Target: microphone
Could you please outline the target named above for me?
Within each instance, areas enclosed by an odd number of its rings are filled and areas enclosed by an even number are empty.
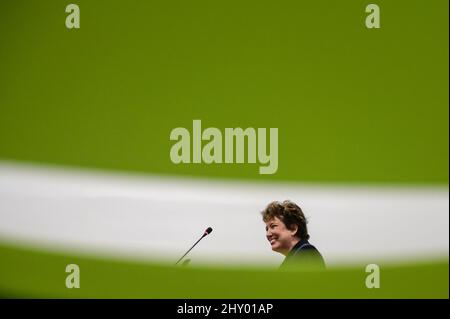
[[[203,234],[192,246],[175,264],[176,265],[194,248],[198,243],[199,241],[212,232],[212,228],[210,227],[208,227],[204,232]],[[187,265],[187,263],[184,264]]]
[[[205,231],[202,237],[203,237],[211,233],[212,232],[212,228],[210,227],[208,227]]]

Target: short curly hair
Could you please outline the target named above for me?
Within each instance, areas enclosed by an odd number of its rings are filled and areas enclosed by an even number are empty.
[[[288,229],[292,230],[294,225],[298,225],[298,229],[295,235],[300,238],[308,240],[310,236],[309,237],[307,226],[308,222],[303,212],[300,207],[293,202],[288,200],[282,202],[274,201],[268,204],[266,208],[261,212],[264,222],[268,222],[275,217],[277,217],[285,224]]]

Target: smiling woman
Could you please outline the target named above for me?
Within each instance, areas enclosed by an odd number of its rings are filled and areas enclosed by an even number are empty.
[[[286,268],[290,266],[303,266],[324,267],[325,265],[323,258],[319,251],[312,245],[308,242],[309,236],[307,226],[307,221],[300,207],[290,201],[287,200],[281,203],[277,202],[270,203],[262,213],[264,222],[266,223],[266,236],[270,243],[273,251],[278,252],[286,256],[280,268]]]

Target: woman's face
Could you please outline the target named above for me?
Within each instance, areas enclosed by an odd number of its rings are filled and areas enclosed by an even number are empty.
[[[295,235],[297,231],[296,225],[293,230],[289,230],[285,225],[278,217],[274,217],[274,218],[266,222],[266,237],[270,243],[272,250],[286,255],[291,249],[298,241],[298,239]]]

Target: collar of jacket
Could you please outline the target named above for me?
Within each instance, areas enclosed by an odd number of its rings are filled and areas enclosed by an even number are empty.
[[[309,241],[305,239],[301,239],[300,241],[295,244],[289,252],[287,256],[286,257],[292,256],[293,255],[297,252],[303,248],[301,247],[307,246],[305,245],[310,245]]]

